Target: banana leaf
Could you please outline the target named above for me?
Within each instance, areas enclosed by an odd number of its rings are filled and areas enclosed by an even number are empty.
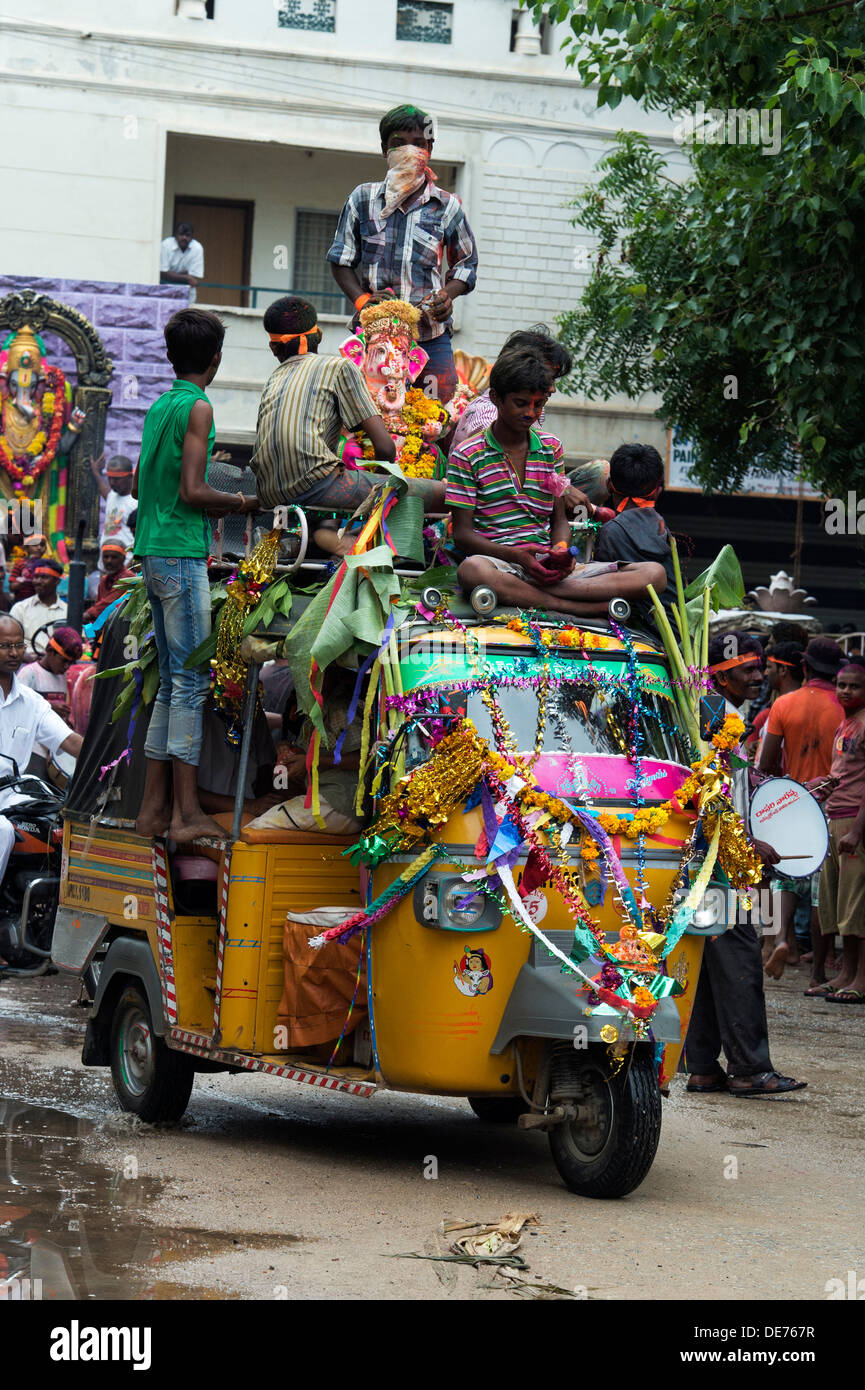
[[[738,608],[742,606],[745,594],[740,564],[732,546],[727,544],[721,550],[712,564],[689,585],[685,591],[687,617],[689,629],[693,633],[702,621],[704,609],[704,592],[709,591],[711,609],[716,612],[726,608]]]
[[[438,587],[447,592],[453,592],[456,587],[456,581],[457,571],[455,566],[446,565],[436,567],[403,581],[403,587],[404,591],[419,592],[428,587]]]
[[[259,601],[247,615],[242,631],[244,637],[252,634],[262,628],[266,628],[277,612],[286,618],[290,618],[293,604],[293,596],[288,577],[286,577],[270,585]]]

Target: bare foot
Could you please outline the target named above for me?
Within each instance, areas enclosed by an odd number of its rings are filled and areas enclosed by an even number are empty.
[[[226,842],[229,838],[227,832],[212,818],[203,813],[192,821],[182,821],[176,814],[172,819],[167,836],[179,844],[188,843],[203,838],[215,839],[221,843]]]
[[[143,810],[136,821],[136,833],[147,838],[164,838],[168,832],[171,821],[171,807],[157,808],[151,810]]]
[[[789,949],[786,942],[782,942],[774,950],[765,964],[764,969],[766,975],[777,980],[781,979],[787,961]]]

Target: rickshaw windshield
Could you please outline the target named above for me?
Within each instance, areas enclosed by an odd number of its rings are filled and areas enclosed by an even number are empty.
[[[629,747],[628,730],[633,710],[626,692],[620,688],[600,689],[591,682],[563,681],[550,687],[547,696],[541,752],[571,752],[577,754],[614,754],[627,756]],[[642,736],[642,756],[688,764],[688,755],[675,724],[676,714],[673,702],[659,693],[641,691],[638,723]],[[535,749],[538,725],[538,691],[532,688],[497,687],[495,697],[520,752]],[[495,746],[492,720],[479,691],[440,692],[438,718],[469,716],[482,736]],[[428,746],[422,727],[416,726],[407,737],[407,767],[426,759]]]

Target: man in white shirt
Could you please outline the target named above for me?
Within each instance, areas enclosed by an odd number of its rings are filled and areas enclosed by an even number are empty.
[[[181,283],[190,285],[190,304],[196,301],[195,285],[204,277],[204,252],[202,244],[193,238],[193,227],[188,222],[179,222],[176,227],[173,235],[164,239],[161,244],[160,275],[160,283]]]
[[[34,595],[13,605],[10,614],[23,628],[28,648],[37,657],[42,655],[46,649],[52,631],[43,632],[34,646],[34,638],[37,632],[47,624],[63,624],[67,616],[67,604],[57,596],[58,585],[63,576],[63,566],[53,558],[42,558],[33,572]]]
[[[82,745],[82,737],[72,731],[50,707],[43,697],[17,680],[16,673],[24,660],[25,643],[22,625],[10,616],[0,616],[0,751],[4,755],[0,760],[0,779],[14,773],[13,760],[21,773],[26,769],[37,741],[52,754],[61,750],[77,758]],[[15,840],[14,826],[4,815],[0,814],[0,882],[4,876]],[[14,789],[3,786],[0,790],[0,813],[27,797]]]

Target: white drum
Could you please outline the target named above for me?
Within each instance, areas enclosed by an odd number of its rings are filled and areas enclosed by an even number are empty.
[[[782,858],[772,867],[771,873],[792,878],[806,878],[819,869],[827,855],[829,847],[829,834],[826,820],[819,802],[804,786],[791,778],[768,778],[756,788],[750,799],[749,824],[751,837],[769,844]]]

